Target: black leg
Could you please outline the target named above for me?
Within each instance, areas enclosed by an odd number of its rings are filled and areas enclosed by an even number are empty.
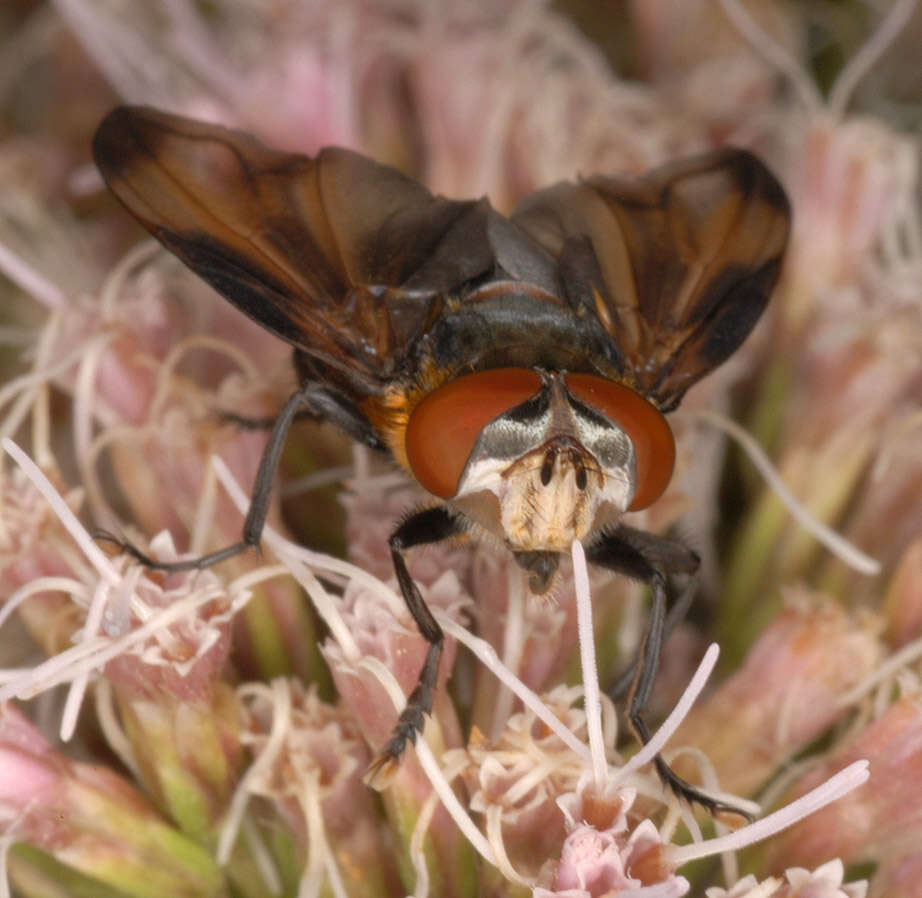
[[[310,415],[330,420],[355,438],[375,448],[383,448],[368,422],[342,398],[315,384],[305,384],[287,400],[275,421],[258,468],[249,509],[244,522],[242,537],[239,542],[195,559],[169,563],[156,561],[132,545],[105,532],[97,531],[96,537],[112,542],[149,568],[171,572],[205,568],[239,554],[259,544],[268,512],[274,481],[283,447],[293,421],[306,410]]]
[[[443,642],[443,633],[424,600],[407,568],[404,556],[405,551],[416,546],[435,543],[463,533],[468,527],[463,517],[443,506],[413,513],[403,521],[390,537],[389,544],[400,590],[413,619],[429,646],[417,683],[397,721],[389,741],[369,767],[365,777],[367,781],[385,781],[404,750],[408,741],[413,742],[424,727],[426,715],[431,712]]]
[[[277,420],[277,416],[265,417],[252,417],[243,415],[227,410],[220,410],[216,413],[222,422],[234,425],[243,430],[272,430]],[[303,410],[296,413],[292,422],[304,420],[320,421],[319,416],[308,411]]]
[[[684,619],[694,598],[697,584],[693,581],[684,589],[679,598],[668,611],[664,627],[664,644],[673,631]],[[607,695],[616,703],[626,696],[634,680],[640,661],[639,653],[616,677],[606,690]]]
[[[648,703],[658,669],[665,634],[667,601],[666,578],[669,574],[695,576],[699,563],[698,556],[680,544],[623,525],[601,535],[586,550],[587,560],[649,584],[653,594],[648,624],[640,649],[628,698],[628,723],[636,736],[644,745],[650,740],[650,733],[642,715]],[[702,792],[677,775],[658,754],[653,761],[662,782],[679,797],[691,803],[698,803],[712,814],[730,812],[748,818],[749,814],[734,806],[725,804]]]

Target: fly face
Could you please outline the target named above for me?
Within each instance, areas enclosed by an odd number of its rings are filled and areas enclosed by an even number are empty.
[[[674,459],[673,435],[661,413],[632,391],[599,377],[513,369],[496,369],[460,378],[429,394],[413,411],[406,431],[407,461],[417,480],[432,493],[447,500],[517,553],[566,552],[572,543],[617,520],[623,512],[648,506],[663,492],[671,476]],[[509,407],[484,422],[483,418],[497,411],[497,406]]]
[[[241,542],[199,559],[165,566],[132,551],[152,567],[188,568],[209,565],[259,543],[281,446],[299,410],[332,421],[357,440],[388,454],[442,503],[408,516],[388,540],[401,593],[429,648],[419,682],[373,770],[380,775],[418,734],[431,708],[443,636],[405,565],[408,549],[461,535],[477,524],[507,544],[539,593],[548,587],[561,552],[583,539],[589,561],[649,583],[654,603],[631,696],[628,719],[641,741],[649,737],[641,713],[652,685],[663,635],[668,576],[694,574],[698,557],[682,547],[618,522],[623,512],[647,507],[663,493],[672,474],[675,444],[664,414],[677,406],[688,388],[732,355],[754,327],[777,280],[789,233],[790,211],[783,189],[764,165],[746,150],[722,149],[667,165],[642,178],[599,176],[552,186],[529,197],[507,218],[485,201],[452,201],[435,195],[395,170],[344,149],[326,148],[313,158],[270,150],[245,134],[140,107],[111,112],[94,136],[94,157],[110,189],[157,239],[240,309],[295,348],[300,385],[282,409],[264,454]],[[658,758],[659,775],[680,795],[715,809],[721,804],[680,779]]]

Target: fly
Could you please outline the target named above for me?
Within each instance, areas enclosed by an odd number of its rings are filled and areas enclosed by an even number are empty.
[[[486,199],[459,201],[442,198],[396,170],[342,148],[325,148],[314,158],[269,149],[247,134],[141,107],[120,107],[104,119],[93,141],[96,162],[111,191],[162,244],[242,311],[293,347],[299,386],[283,407],[264,451],[240,542],[197,559],[166,565],[125,546],[149,566],[173,570],[209,566],[259,543],[282,444],[299,411],[330,421],[358,441],[391,457],[433,497],[433,506],[404,518],[388,540],[400,591],[429,648],[417,684],[371,771],[380,776],[394,765],[430,714],[444,636],[405,566],[407,550],[472,532],[488,532],[507,546],[537,595],[550,588],[562,554],[579,538],[590,562],[650,584],[653,605],[629,699],[628,722],[641,741],[650,739],[642,714],[659,665],[670,575],[695,575],[699,558],[680,544],[623,524],[623,513],[648,507],[666,490],[672,474],[676,448],[665,414],[677,407],[687,389],[727,359],[755,326],[777,281],[791,224],[785,191],[763,163],[746,150],[724,148],[672,163],[639,178],[599,176],[557,184],[527,197],[509,217],[497,213]],[[714,812],[728,808],[680,778],[657,756],[657,773],[677,794]]]

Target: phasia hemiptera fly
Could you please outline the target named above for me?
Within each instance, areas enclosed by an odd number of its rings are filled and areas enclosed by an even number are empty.
[[[641,713],[658,667],[669,576],[694,574],[699,559],[686,547],[623,524],[622,514],[647,507],[663,493],[673,472],[674,440],[667,418],[689,387],[732,355],[757,323],[779,275],[791,223],[788,200],[778,181],[754,155],[741,149],[720,149],[664,166],[642,177],[598,176],[553,185],[526,198],[510,216],[500,215],[486,199],[458,201],[437,196],[396,170],[344,149],[326,148],[313,157],[271,150],[246,134],[149,109],[124,107],[110,113],[94,137],[95,160],[112,192],[161,243],[241,310],[293,346],[299,385],[278,416],[262,462],[241,542],[176,568],[210,565],[259,542],[281,445],[299,411],[330,421],[360,442],[389,455],[435,498],[432,506],[406,517],[389,537],[400,592],[429,647],[418,683],[373,769],[391,765],[422,728],[435,688],[443,635],[406,567],[407,549],[483,530],[502,541],[526,573],[535,594],[549,589],[562,554],[579,538],[591,562],[649,583],[654,601],[628,707],[629,722],[642,741],[650,737]],[[716,810],[723,806],[679,778],[657,757],[657,771],[678,794]]]

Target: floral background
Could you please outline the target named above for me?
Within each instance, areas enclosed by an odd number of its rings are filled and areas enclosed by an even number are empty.
[[[0,12],[0,435],[26,450],[34,470],[5,442],[0,488],[0,895],[45,896],[679,896],[922,896],[922,451],[922,226],[919,184],[922,14],[910,0],[622,0],[618,2],[216,0],[5,0]],[[395,593],[386,539],[399,516],[424,497],[400,475],[326,427],[304,423],[290,439],[263,549],[191,575],[148,572],[91,535],[98,525],[166,559],[235,542],[266,434],[233,426],[219,412],[271,417],[294,386],[288,349],[233,310],[145,236],[106,192],[90,160],[89,141],[102,115],[117,102],[139,102],[244,128],[271,145],[309,153],[328,143],[349,146],[399,167],[450,197],[488,196],[504,212],[534,189],[582,174],[642,171],[679,156],[730,143],[754,149],[788,188],[795,225],[782,281],[760,326],[735,358],[691,392],[673,419],[680,453],[673,486],[634,526],[678,534],[705,559],[698,598],[667,644],[650,716],[663,720],[683,693],[709,643],[721,645],[721,664],[663,752],[685,777],[778,814],[769,839],[730,814],[714,820],[675,802],[648,765],[615,773],[636,748],[605,697],[600,722],[584,709],[570,569],[550,599],[530,599],[520,571],[490,545],[451,546],[414,552],[410,568],[450,634],[434,711],[419,752],[410,750],[386,789],[376,793],[361,781],[418,672],[425,646]],[[646,592],[638,585],[592,572],[594,628],[603,689],[631,658],[645,620]],[[728,431],[728,416],[758,443],[814,524],[805,529]],[[595,723],[602,725],[609,773],[595,777],[585,744]],[[496,673],[508,669],[541,700],[524,707]],[[846,782],[829,777],[863,759],[871,772]],[[816,523],[833,527],[848,543],[817,539]],[[810,815],[798,796],[826,804]],[[465,632],[495,648],[504,667]]]

